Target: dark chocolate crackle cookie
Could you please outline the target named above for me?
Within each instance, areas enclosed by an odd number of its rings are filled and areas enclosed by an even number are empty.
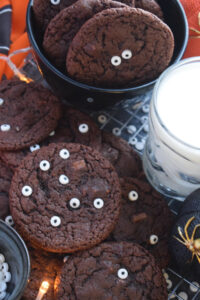
[[[138,8],[143,9],[152,13],[159,17],[160,19],[164,19],[163,14],[162,8],[160,6],[155,0],[135,0],[135,7]]]
[[[13,173],[12,172],[0,159],[0,218],[4,220],[9,214],[9,195],[8,197],[10,185]]]
[[[122,3],[110,0],[78,0],[75,4],[70,6],[63,10],[53,18],[46,29],[43,41],[43,47],[45,51],[49,58],[55,66],[65,71],[66,67],[66,57],[70,43],[71,43],[74,37],[84,23],[93,16],[97,13],[101,11],[109,8],[118,7],[127,7]]]
[[[33,7],[34,15],[37,26],[37,28],[44,32],[51,19],[57,15],[61,10],[73,4],[77,0],[34,0],[33,3]]]
[[[42,140],[49,135],[49,133],[53,131],[57,124],[60,117],[60,102],[49,90],[35,83],[25,84],[27,83],[17,80],[5,80],[0,85],[0,150],[18,150],[29,146]]]
[[[88,251],[80,252],[70,257],[65,265],[62,267],[60,276],[56,280],[55,299],[70,300],[106,300],[110,299],[123,300],[167,300],[167,292],[165,280],[152,255],[142,247],[133,243],[122,242],[120,243],[104,243]]]
[[[172,214],[165,201],[160,194],[153,189],[147,182],[131,178],[125,178],[120,180],[122,193],[122,208],[120,214],[119,220],[112,234],[111,235],[113,240],[118,241],[132,241],[138,243],[151,252],[151,253],[156,259],[161,268],[166,267],[170,260],[168,245],[170,233],[172,226],[172,220],[173,222]]]
[[[66,64],[69,75],[75,80],[95,86],[114,88],[133,86],[153,80],[167,67],[171,60],[174,48],[174,37],[169,27],[156,16],[144,10],[127,7],[125,8],[113,8],[102,11],[91,18],[84,24],[74,38],[69,48]]]
[[[12,180],[10,191],[10,206],[13,218],[20,234],[34,245],[48,251],[55,252],[72,252],[89,248],[97,244],[106,239],[114,227],[118,219],[119,215],[121,200],[120,186],[118,177],[113,167],[100,153],[89,147],[77,144],[58,143],[60,144],[51,144],[38,150],[27,156],[16,170]]]
[[[56,277],[58,274],[63,264],[63,261],[62,257],[54,254],[51,254],[33,249],[29,247],[29,251],[31,262],[31,271],[28,283],[26,288],[21,299],[22,300],[35,300],[39,291],[40,288],[43,282],[48,282],[49,286],[46,293],[44,295],[42,299],[43,300],[54,300],[54,284]]]
[[[100,151],[102,138],[100,130],[96,124],[89,115],[88,115],[70,107],[62,105],[62,117],[59,121],[57,128],[49,134],[47,138],[38,144],[34,144],[27,148],[16,151],[1,151],[1,159],[7,164],[14,170],[20,163],[23,158],[30,153],[39,149],[40,147],[49,145],[51,143],[56,143],[63,142],[67,143],[70,142],[74,142],[93,147],[93,148]]]
[[[110,161],[115,168],[117,172],[120,177],[136,177],[141,173],[143,169],[141,160],[139,156],[127,142],[123,139],[106,132],[102,132],[102,146],[100,151],[103,156]]]

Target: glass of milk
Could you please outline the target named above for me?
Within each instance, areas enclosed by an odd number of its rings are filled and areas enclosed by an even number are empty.
[[[145,173],[149,181],[158,191],[167,196],[183,201],[188,194],[200,187],[200,57],[193,57],[195,58],[185,59],[169,68],[161,75],[155,86],[152,97],[149,114],[149,135],[146,142],[143,157],[143,164]]]

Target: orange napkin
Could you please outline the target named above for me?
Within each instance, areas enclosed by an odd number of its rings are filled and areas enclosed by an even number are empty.
[[[200,56],[200,1],[198,0],[181,0],[181,2],[183,6],[186,13],[189,25],[189,39],[187,47],[185,52],[183,58],[195,56]]]
[[[25,21],[26,19],[26,9],[27,11],[28,0],[1,0],[0,3],[0,79],[5,77],[9,79],[14,75],[12,68],[12,66],[17,67],[21,65],[29,50],[26,48],[30,47],[27,35],[26,31],[25,33],[26,27]]]

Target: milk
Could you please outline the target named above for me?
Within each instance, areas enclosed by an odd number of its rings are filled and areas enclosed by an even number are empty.
[[[200,187],[200,57],[198,58],[186,59],[165,71],[161,76],[154,89],[150,106],[149,119],[149,135],[145,147],[143,158],[143,163],[145,172],[149,180],[156,189],[166,195],[183,201],[185,197],[194,190]]]

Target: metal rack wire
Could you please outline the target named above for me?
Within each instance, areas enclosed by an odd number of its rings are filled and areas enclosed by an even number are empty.
[[[113,108],[104,110],[103,111],[93,112],[91,115],[96,121],[100,128],[110,132],[125,139],[141,156],[142,154],[148,131],[148,118],[149,104],[151,97],[151,92],[148,93],[134,98],[122,103],[116,104]],[[179,274],[173,265],[163,271],[164,276],[166,279],[168,290],[168,299],[191,300],[200,300],[200,278],[195,278],[193,274]],[[31,55],[28,55],[26,59],[26,63],[21,71],[25,75],[34,80],[40,82],[42,78]],[[172,199],[166,199],[167,203],[174,214],[177,214],[182,203]]]

